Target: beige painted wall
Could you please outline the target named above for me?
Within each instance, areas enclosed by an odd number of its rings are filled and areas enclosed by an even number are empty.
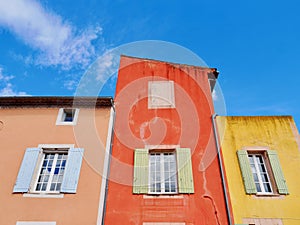
[[[80,109],[77,126],[57,126],[56,121],[59,108],[20,108],[0,109],[0,151],[1,153],[0,162],[0,225],[15,225],[17,221],[56,221],[56,225],[95,225],[97,221],[101,183],[101,175],[102,171],[110,112],[110,107],[105,108],[91,109]],[[64,198],[35,198],[23,197],[23,194],[13,194],[12,192],[23,157],[26,148],[31,147],[38,147],[39,144],[73,144],[77,147],[85,149],[78,186],[76,194],[64,194]]]

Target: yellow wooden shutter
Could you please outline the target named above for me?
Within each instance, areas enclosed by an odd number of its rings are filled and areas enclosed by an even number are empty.
[[[134,168],[133,187],[133,193],[136,194],[144,194],[148,193],[148,186],[149,166],[149,158],[148,149],[135,149],[134,158]]]
[[[177,148],[176,151],[177,160],[178,180],[178,187],[179,193],[194,193],[193,173],[192,172],[191,153],[190,149],[188,148]]]

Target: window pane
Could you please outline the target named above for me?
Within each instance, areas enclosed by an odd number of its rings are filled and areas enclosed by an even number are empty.
[[[63,153],[45,153],[44,159],[42,163],[42,167],[39,174],[35,190],[38,191],[59,191],[62,183],[65,165],[66,164],[67,154]]]
[[[149,179],[150,185],[150,192],[155,193],[167,193],[176,192],[177,181],[175,175],[176,177],[176,161],[175,154],[173,153],[151,153],[149,157],[150,158],[149,175],[150,181]]]
[[[257,191],[258,192],[264,193],[265,192],[269,193],[272,192],[271,184],[270,181],[266,167],[263,156],[261,155],[255,154],[257,155],[251,155],[250,153],[249,158],[249,162],[251,162],[251,164],[250,165],[253,176]]]
[[[262,192],[261,187],[259,183],[255,183],[257,191],[258,192]]]
[[[271,187],[269,183],[264,183],[264,186],[265,192],[272,192],[271,189]]]
[[[257,174],[255,173],[253,173],[254,182],[258,182],[259,181],[258,178]]]

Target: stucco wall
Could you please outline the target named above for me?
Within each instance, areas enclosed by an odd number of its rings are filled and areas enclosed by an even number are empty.
[[[239,117],[225,117],[219,116],[217,119],[218,128],[220,136],[225,167],[235,222],[236,223],[242,223],[244,218],[277,218],[282,219],[283,224],[288,225],[294,225],[299,224],[300,218],[300,188],[300,181],[299,177],[300,173],[300,154],[296,139],[295,124],[291,116]],[[250,148],[254,149],[258,147],[277,151],[280,163],[285,177],[289,192],[289,195],[271,196],[260,197],[253,195],[247,195],[244,190],[244,186],[240,170],[236,152],[241,149]]]
[[[2,125],[0,132],[0,178],[1,182],[0,189],[0,224],[11,225],[15,225],[17,221],[56,221],[56,225],[95,225],[97,220],[99,203],[99,198],[101,183],[101,175],[107,135],[107,131],[110,114],[110,107],[105,108],[93,109],[80,109],[77,126],[57,126],[56,121],[59,108],[4,108],[0,109],[0,120]],[[16,179],[26,148],[31,147],[38,147],[39,144],[72,144],[85,150],[76,194],[64,194],[64,198],[37,198],[23,197],[24,194],[12,193]]]
[[[115,138],[114,137],[112,158],[105,224],[124,224],[141,225],[146,222],[151,223],[167,222],[202,225],[207,224],[227,224],[225,206],[214,139],[212,129],[211,115],[213,114],[213,109],[207,73],[212,71],[208,68],[199,68],[191,66],[179,65],[156,61],[122,57],[118,77],[115,103],[116,107]],[[132,194],[134,152],[134,148],[147,148],[148,145],[157,146],[152,148],[161,148],[158,146],[172,146],[177,145],[184,148],[190,148],[192,152],[192,164],[195,194],[162,195],[156,196],[137,194]],[[175,100],[175,108],[153,109],[148,109],[148,81],[157,81],[160,80],[174,80]]]

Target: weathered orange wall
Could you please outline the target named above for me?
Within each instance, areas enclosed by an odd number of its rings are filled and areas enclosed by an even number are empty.
[[[95,225],[97,220],[99,203],[99,198],[101,183],[101,172],[103,167],[103,163],[110,111],[108,106],[107,108],[95,109],[95,119],[93,127],[98,134],[97,141],[94,136],[90,137],[87,135],[93,133],[83,129],[83,133],[76,129],[86,128],[85,121],[90,121],[89,116],[93,114],[90,109],[80,109],[77,126],[59,126],[55,125],[59,108],[9,108],[0,110],[0,120],[3,125],[0,131],[0,178],[1,182],[0,189],[0,225],[15,225],[17,221],[56,221],[56,225]],[[85,149],[78,186],[76,194],[64,194],[64,198],[35,198],[23,197],[23,194],[13,194],[12,192],[16,179],[26,148],[31,147],[38,147],[39,144],[75,144],[75,147],[80,147]],[[97,164],[90,159],[97,156]],[[97,170],[101,167],[101,171]],[[100,143],[103,143],[102,148]]]
[[[227,219],[218,161],[212,127],[211,117],[213,113],[213,106],[207,74],[211,69],[183,65],[179,65],[156,61],[139,59],[123,56],[121,60],[118,77],[115,102],[116,106],[115,134],[114,138],[110,171],[110,179],[108,188],[107,207],[105,218],[105,225],[124,224],[140,225],[144,222],[184,222],[189,225],[218,224],[224,225],[228,224]],[[183,194],[168,196],[162,196],[136,195],[132,194],[134,148],[145,148],[145,144],[152,145],[178,145],[192,149],[192,162],[195,194]],[[166,79],[174,81],[175,85],[175,93],[176,109],[148,109],[147,103],[148,87],[148,81]],[[165,128],[166,132],[160,143],[156,142],[160,137],[154,136]],[[142,141],[140,131],[142,126],[145,131],[145,137]],[[161,119],[153,119],[157,116]],[[165,123],[165,127],[160,122]]]

